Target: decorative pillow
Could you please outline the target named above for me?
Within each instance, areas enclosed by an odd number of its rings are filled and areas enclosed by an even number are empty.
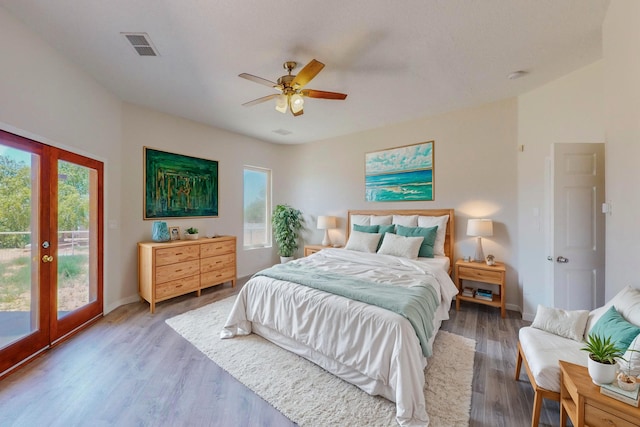
[[[446,229],[449,215],[445,215],[436,217],[432,216],[418,216],[418,226],[420,227],[427,228],[435,226],[438,226],[437,235],[434,246],[434,255],[445,256],[444,250],[444,246],[446,235]]]
[[[411,259],[416,259],[422,242],[425,239],[422,237],[408,237],[400,236],[390,233],[386,233],[378,253]]]
[[[634,376],[640,376],[640,335],[638,335],[631,343],[629,347],[625,353],[622,359],[618,359],[620,370],[626,373],[630,372],[629,373]]]
[[[378,232],[380,233],[382,237],[378,245],[377,251],[378,250],[379,250],[381,246],[384,239],[384,236],[388,233],[395,234],[395,225],[391,224],[387,225],[380,225],[379,228]]]
[[[408,227],[414,227],[418,226],[418,215],[393,215],[392,223],[396,225],[402,225]]]
[[[378,233],[379,227],[379,225],[364,225],[354,224],[353,226],[353,230],[361,232],[372,233]]]
[[[401,225],[397,225],[397,234],[401,236],[412,237],[423,237],[424,239],[421,245],[418,256],[421,257],[434,258],[434,243],[436,239],[438,225],[430,228],[414,227],[405,227]]]
[[[381,216],[376,215],[372,215],[370,218],[370,224],[373,225],[391,225],[392,223],[392,217],[391,215]]]
[[[349,239],[344,249],[371,253],[375,253],[379,242],[381,237],[381,235],[377,233],[369,233],[356,231],[352,231],[349,237]]]
[[[582,341],[589,313],[587,310],[580,310],[570,311],[538,305],[536,314],[531,327],[543,330],[559,336],[567,338],[580,342]]]
[[[616,347],[626,352],[632,342],[640,333],[640,327],[633,325],[624,319],[622,315],[616,310],[615,306],[612,306],[600,318],[593,327],[590,333],[604,337],[609,336]]]
[[[593,327],[604,313],[605,314],[610,307],[615,306],[617,311],[632,324],[635,325],[640,326],[640,289],[633,288],[627,285],[612,298],[603,306],[595,309],[590,312],[589,318],[585,332],[585,340],[587,339],[590,332]]]
[[[352,223],[352,227],[353,229],[353,225],[357,224],[362,225],[370,225],[370,215],[351,215],[350,220],[351,225]]]

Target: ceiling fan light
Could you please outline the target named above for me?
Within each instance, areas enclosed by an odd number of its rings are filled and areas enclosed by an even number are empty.
[[[290,107],[293,113],[297,113],[303,109],[304,101],[303,97],[299,94],[295,94],[291,96],[290,105]]]
[[[276,104],[275,109],[280,112],[284,114],[287,110],[287,97],[283,94],[282,94],[276,97]]]

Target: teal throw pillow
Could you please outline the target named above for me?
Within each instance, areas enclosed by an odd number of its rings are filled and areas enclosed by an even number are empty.
[[[356,231],[370,233],[378,233],[379,227],[378,225],[364,225],[354,224],[353,226],[353,230]]]
[[[396,233],[401,236],[410,237],[425,237],[420,248],[418,256],[421,257],[434,258],[434,246],[437,234],[438,226],[426,228],[420,227],[406,227],[401,225],[397,225]]]
[[[594,334],[603,338],[610,337],[615,346],[619,348],[623,353],[627,350],[631,343],[640,333],[640,328],[635,326],[624,319],[617,311],[613,305],[605,314],[601,316],[591,330],[589,335]]]

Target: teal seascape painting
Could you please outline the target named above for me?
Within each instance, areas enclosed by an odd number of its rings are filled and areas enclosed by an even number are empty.
[[[177,154],[170,153],[144,147],[144,176],[145,180],[144,209],[144,219],[199,217],[218,217],[218,162]]]
[[[365,189],[366,193],[365,200],[381,202],[390,201],[433,201],[433,155],[434,141],[422,143],[369,153],[365,155]]]

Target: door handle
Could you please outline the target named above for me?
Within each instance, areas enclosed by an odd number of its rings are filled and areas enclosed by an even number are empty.
[[[556,260],[559,263],[568,263],[569,261],[568,259],[562,256],[558,256]]]
[[[42,261],[45,263],[48,263],[53,261],[53,256],[49,255],[45,255],[42,257]]]

